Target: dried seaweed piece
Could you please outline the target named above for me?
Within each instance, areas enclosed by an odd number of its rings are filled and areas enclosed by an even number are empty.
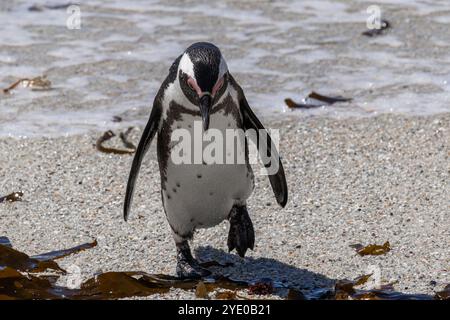
[[[269,279],[264,279],[254,284],[249,286],[249,294],[252,295],[267,295],[272,294],[274,290],[272,281]]]
[[[47,79],[46,75],[42,75],[44,76],[39,76],[32,79],[27,82],[26,80],[25,82],[25,86],[27,87],[31,87],[33,91],[34,90],[46,90],[50,89],[51,85],[51,81]]]
[[[344,279],[346,280],[338,280],[335,285],[335,291],[333,299],[336,300],[346,300],[355,293],[355,288],[354,290],[355,283],[354,281]]]
[[[165,275],[153,275],[140,272],[107,272],[88,280],[82,284],[80,290],[70,293],[70,299],[107,299],[124,298],[134,296],[144,296],[167,293],[172,288],[177,288],[185,290],[196,290],[196,297],[207,298],[209,292],[218,289],[223,289],[234,288],[238,289],[247,287],[247,285],[243,286],[239,283],[228,279],[219,277],[218,279],[207,282],[201,280],[183,279]]]
[[[364,275],[353,280],[340,280],[336,282],[334,295],[327,299],[344,300],[350,300],[348,299],[357,300],[433,300],[432,296],[424,294],[407,294],[395,291],[392,283],[374,289],[364,290],[354,288],[367,282],[371,275]]]
[[[58,266],[55,262],[51,261],[40,261],[29,257],[29,256],[10,247],[2,245],[0,245],[0,268],[9,267],[19,271],[36,272],[43,272],[49,269],[65,273],[65,271]]]
[[[301,291],[294,289],[289,289],[288,292],[286,299],[289,300],[306,300],[306,298]]]
[[[8,202],[13,202],[20,201],[22,200],[23,192],[14,192],[10,194],[2,197],[0,197],[0,203],[7,201]]]
[[[391,28],[391,24],[386,20],[385,21],[384,19],[380,21],[380,28],[378,29],[374,28],[376,29],[365,30],[367,31],[362,32],[362,35],[370,37],[372,37],[384,34],[386,29]]]
[[[286,105],[290,108],[305,108],[307,109],[321,107],[327,105],[331,105],[338,102],[348,102],[352,100],[351,98],[347,98],[340,96],[326,96],[313,91],[300,103],[296,103],[290,98],[285,99]]]
[[[320,106],[318,105],[302,103],[297,103],[292,100],[293,99],[287,98],[284,100],[286,104],[289,108],[301,108],[305,109],[316,108]]]
[[[354,281],[355,286],[363,285],[363,284],[367,283],[367,282],[372,275],[373,274],[366,274],[368,275],[363,275],[356,278]]]
[[[25,80],[29,80],[27,79],[19,79],[8,87],[4,89],[3,88],[3,93],[6,94],[10,93],[10,91],[14,89]]]
[[[345,98],[341,96],[334,96],[334,97],[322,95],[317,93],[313,91],[308,96],[308,98],[313,99],[324,102],[329,105],[333,104],[337,102],[348,102],[352,100],[351,98]]]
[[[435,294],[436,299],[443,300],[450,300],[450,284],[449,284],[445,286],[445,287],[442,291],[436,292],[436,296]]]
[[[31,275],[25,275],[9,267],[0,268],[0,300],[35,299],[61,299],[60,293],[54,293],[52,284],[49,280],[39,277]]]
[[[72,248],[60,250],[53,251],[33,256],[30,258],[40,261],[45,261],[56,260],[81,251],[92,248],[98,245],[96,239],[92,242],[79,245]]]
[[[354,287],[357,286],[365,284],[371,276],[371,274],[367,274],[369,275],[364,275],[359,277],[354,280],[348,280],[346,279],[342,280],[338,280],[335,285],[335,290],[334,299],[337,300],[346,300],[350,297],[357,293]]]
[[[215,297],[216,299],[225,300],[235,300],[237,299],[237,295],[236,291],[235,291],[228,290],[224,291],[216,293]]]
[[[195,294],[197,298],[207,299],[208,297],[208,291],[206,287],[204,282],[202,281],[200,281],[197,285],[196,287]]]
[[[205,284],[209,292],[210,292],[217,289],[236,290],[246,289],[249,287],[249,283],[244,281],[235,280],[227,277],[221,276],[215,276],[214,280],[209,282],[205,282]]]
[[[58,4],[52,5],[46,4],[42,5],[36,4],[33,5],[28,8],[28,11],[37,12],[41,12],[45,10],[45,9],[52,10],[66,9],[70,6],[74,4],[71,3],[68,3],[64,4]]]
[[[31,79],[27,78],[23,78],[18,80],[5,89],[3,89],[3,94],[8,94],[18,86],[21,84],[25,87],[33,88],[31,89],[34,90],[49,90],[51,87],[51,81],[47,79],[46,75],[42,75],[44,76],[39,76]]]
[[[121,149],[103,146],[104,142],[109,140],[115,136],[114,132],[110,130],[108,130],[97,140],[96,145],[97,150],[104,153],[111,154],[131,154],[135,152],[135,148],[127,150],[128,149]],[[135,146],[131,144],[133,147]]]
[[[144,282],[144,283],[134,276],[138,276],[138,274],[122,272],[108,272],[96,276],[83,283],[78,291],[73,293],[70,298],[75,299],[113,299],[130,297],[135,296],[147,296],[149,295],[169,292],[169,287],[149,286]]]
[[[363,245],[359,244],[350,245],[350,247],[355,248],[358,254],[362,256],[369,255],[381,255],[386,253],[390,251],[391,249],[389,241],[386,241],[383,245],[371,244],[364,247]]]

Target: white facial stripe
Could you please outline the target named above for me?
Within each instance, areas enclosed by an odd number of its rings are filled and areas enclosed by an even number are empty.
[[[221,59],[219,67],[219,74],[218,79],[221,79],[224,74],[228,71],[228,68],[226,63],[223,57],[221,57]]]
[[[167,119],[167,113],[170,107],[170,102],[173,101],[180,105],[184,106],[184,107],[194,111],[197,111],[199,107],[193,104],[187,99],[182,90],[179,84],[178,79],[168,86],[165,91],[162,103],[163,111],[163,120]]]
[[[184,53],[179,63],[179,69],[194,79],[195,79],[194,68],[194,66],[188,54],[186,53]]]

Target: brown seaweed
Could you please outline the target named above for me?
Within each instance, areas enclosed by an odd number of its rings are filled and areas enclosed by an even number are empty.
[[[323,95],[313,91],[308,96],[308,98],[313,99],[324,102],[327,104],[333,104],[337,102],[348,102],[352,100],[351,98],[345,98],[341,96],[336,96],[332,97]]]
[[[285,101],[286,105],[290,108],[301,108],[306,109],[315,108],[327,105],[331,105],[338,102],[348,102],[352,100],[351,98],[347,98],[340,96],[326,96],[318,93],[314,91],[312,91],[303,102],[299,103],[295,102],[290,98],[286,98]]]
[[[5,196],[0,197],[0,203],[7,201],[8,202],[12,202],[21,201],[23,196],[23,192],[19,192],[14,192]]]
[[[170,287],[166,285],[161,285],[154,279],[151,281],[144,277],[145,274],[123,272],[108,272],[96,276],[88,280],[81,285],[80,289],[71,296],[72,299],[113,299],[130,297],[135,296],[146,296],[159,293],[167,293]]]
[[[0,267],[0,300],[35,299],[61,299],[60,293],[53,293],[53,284],[47,279],[29,274],[25,275],[11,267]]]
[[[45,10],[55,10],[66,9],[70,6],[74,4],[71,3],[68,3],[64,4],[57,4],[53,5],[47,4],[39,5],[41,4],[35,4],[29,7],[28,10],[28,11],[35,12],[41,12]]]
[[[112,131],[110,130],[107,131],[97,140],[96,145],[97,150],[104,153],[111,154],[121,154],[119,155],[127,154],[131,154],[135,152],[136,148],[132,143],[127,140],[128,139],[128,135],[130,132],[132,128],[128,128],[124,133],[120,133],[120,137],[122,142],[128,149],[121,149],[103,146],[103,143],[109,140],[115,136],[117,135]]]
[[[433,300],[434,297],[424,294],[407,294],[395,291],[393,285],[389,284],[376,288],[368,290],[364,290],[356,288],[355,287],[365,284],[372,275],[364,275],[352,280],[338,280],[335,285],[334,291],[321,292],[324,295],[315,298],[333,300]]]
[[[268,280],[261,280],[249,286],[248,290],[250,295],[269,295],[273,293],[274,291],[273,283],[272,283],[269,278]]]
[[[64,273],[65,271],[58,266],[54,261],[41,261],[34,259],[23,253],[16,250],[11,247],[3,245],[0,245],[0,268],[8,267],[18,271],[30,272],[32,273],[43,272],[50,269],[50,270],[59,271]]]
[[[377,29],[377,28],[364,31],[363,33],[362,31],[362,35],[370,37],[378,36],[384,34],[386,30],[386,29],[391,28],[391,24],[386,20],[382,19],[380,23],[380,28]]]
[[[320,105],[302,103],[297,103],[295,102],[291,99],[290,98],[286,98],[284,101],[288,107],[293,109],[294,108],[298,108],[307,109],[320,107],[318,106]]]
[[[33,256],[30,258],[40,261],[47,261],[60,259],[62,258],[94,247],[97,246],[97,241],[95,240],[92,242],[79,245],[72,248],[53,251]]]
[[[445,287],[442,291],[436,292],[436,296],[435,294],[436,299],[441,300],[450,300],[450,284],[449,284],[445,286]]]
[[[6,88],[2,90],[4,94],[9,94],[13,90],[19,86],[21,83],[24,87],[31,88],[35,91],[36,90],[47,90],[51,89],[51,81],[47,79],[46,75],[42,75],[44,76],[40,76],[33,78],[22,78],[16,81]]]
[[[225,291],[217,292],[215,296],[215,299],[226,300],[235,300],[237,299],[237,295],[236,291],[226,290]]]
[[[206,287],[206,286],[203,281],[200,281],[197,285],[196,287],[195,294],[197,298],[207,299],[208,297],[208,291]]]
[[[253,284],[245,281],[237,281],[227,277],[216,275],[201,280],[183,279],[171,276],[158,274],[148,274],[144,272],[108,272],[97,275],[81,284],[80,289],[72,289],[56,285],[57,274],[55,279],[39,273],[48,269],[64,272],[53,260],[94,247],[96,242],[83,244],[70,249],[59,250],[31,257],[10,247],[10,241],[5,237],[0,237],[4,240],[0,244],[0,300],[11,299],[71,299],[75,300],[84,299],[114,299],[167,293],[173,288],[185,290],[195,290],[196,297],[203,298],[209,298],[211,292],[216,292],[214,298],[232,300],[230,299],[245,298],[236,294],[238,290],[247,290],[249,294],[264,295],[274,293],[274,288],[272,279],[262,279]],[[334,289],[324,288],[317,289],[309,295],[305,295],[300,291],[294,288],[284,288],[288,290],[285,298],[298,300],[311,299],[362,300],[412,300],[449,299],[450,285],[446,286],[444,290],[433,296],[421,294],[406,294],[395,291],[391,283],[376,289],[362,290],[355,287],[362,285],[367,282],[371,275],[364,275],[353,280],[340,280],[336,282]],[[207,262],[212,266],[221,265],[218,263]]]
[[[371,275],[364,275],[359,277],[354,280],[348,280],[346,279],[342,280],[338,280],[335,285],[334,298],[334,299],[339,300],[345,300],[352,296],[356,293],[355,286],[363,285],[367,282]]]
[[[362,256],[369,255],[381,255],[386,253],[390,251],[391,249],[389,241],[387,241],[382,245],[372,244],[365,246],[358,244],[350,245],[350,247],[355,248],[358,254]]]
[[[206,297],[208,293],[217,289],[234,290],[248,287],[247,283],[236,281],[220,276],[206,280],[180,279],[176,277],[161,275],[153,275],[142,272],[108,272],[97,275],[81,284],[80,289],[71,289],[54,285],[56,281],[50,281],[50,276],[37,274],[51,269],[65,273],[52,259],[58,259],[66,256],[96,246],[96,241],[67,249],[41,254],[31,257],[8,246],[0,244],[0,299],[110,299],[125,298],[135,296],[144,296],[167,293],[172,287],[187,290],[197,289],[199,295]],[[6,237],[2,237],[4,244],[10,244]]]
[[[78,291],[73,291],[70,295],[70,299],[110,299],[125,298],[135,296],[146,296],[156,294],[163,294],[169,292],[170,289],[175,288],[186,290],[195,290],[196,297],[205,299],[209,297],[209,293],[217,289],[234,290],[248,287],[247,286],[229,279],[220,277],[215,279],[203,280],[182,279],[164,275],[153,275],[142,272],[106,272],[84,282]]]
[[[306,300],[306,298],[304,294],[300,291],[292,288],[288,290],[288,293],[286,297],[287,300]]]

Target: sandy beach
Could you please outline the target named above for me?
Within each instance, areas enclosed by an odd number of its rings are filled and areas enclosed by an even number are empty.
[[[212,269],[216,272],[239,279],[255,279],[268,278],[307,292],[316,288],[332,286],[336,279],[352,279],[369,272],[372,265],[380,269],[381,284],[393,282],[396,290],[407,293],[432,293],[450,282],[449,221],[449,165],[450,115],[444,114],[430,117],[406,117],[386,115],[373,118],[340,120],[312,118],[301,121],[266,120],[266,126],[281,129],[281,148],[291,197],[285,209],[278,208],[266,177],[257,176],[256,187],[248,205],[256,230],[256,248],[243,260],[236,255],[227,253],[226,244],[228,226],[226,222],[214,228],[199,231],[194,236],[193,247],[199,260],[230,261],[236,263],[232,267]],[[84,280],[98,272],[136,270],[152,273],[175,274],[175,249],[161,204],[155,147],[148,152],[139,181],[131,217],[128,223],[121,218],[125,187],[132,156],[102,154],[93,146],[101,133],[93,133],[66,138],[0,139],[0,188],[1,192],[24,191],[23,202],[0,203],[0,235],[9,237],[14,247],[31,255],[52,250],[65,248],[97,239],[98,246],[59,261],[62,267],[79,266]],[[380,243],[390,241],[391,251],[384,255],[360,257],[350,245]],[[195,298],[193,291],[173,290],[169,295],[148,297],[153,298]],[[135,129],[131,141],[137,142],[142,131]],[[120,143],[112,140],[111,145]]]

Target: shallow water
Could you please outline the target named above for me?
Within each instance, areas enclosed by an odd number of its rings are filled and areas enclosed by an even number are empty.
[[[65,26],[69,15],[64,8],[55,10],[43,7],[42,11],[29,11],[33,4],[65,4],[65,1],[13,1],[0,3],[0,87],[5,88],[20,78],[29,78],[46,74],[53,84],[53,90],[38,91],[22,88],[0,97],[0,136],[56,136],[80,133],[92,130],[116,129],[146,122],[153,98],[172,61],[193,41],[212,41],[220,47],[231,71],[245,89],[249,102],[261,117],[291,117],[330,116],[339,118],[373,116],[380,113],[431,114],[450,111],[450,27],[450,4],[446,1],[376,1],[381,10],[382,18],[390,21],[393,27],[381,36],[371,38],[360,35],[366,30],[367,8],[375,2],[362,0],[340,1],[223,1],[216,3],[205,1],[159,1],[155,0],[109,1],[89,0],[81,4],[81,29],[70,30]],[[283,101],[288,97],[300,102],[310,91],[353,98],[352,102],[308,110],[288,110]],[[119,123],[111,121],[116,114],[125,120]]]

